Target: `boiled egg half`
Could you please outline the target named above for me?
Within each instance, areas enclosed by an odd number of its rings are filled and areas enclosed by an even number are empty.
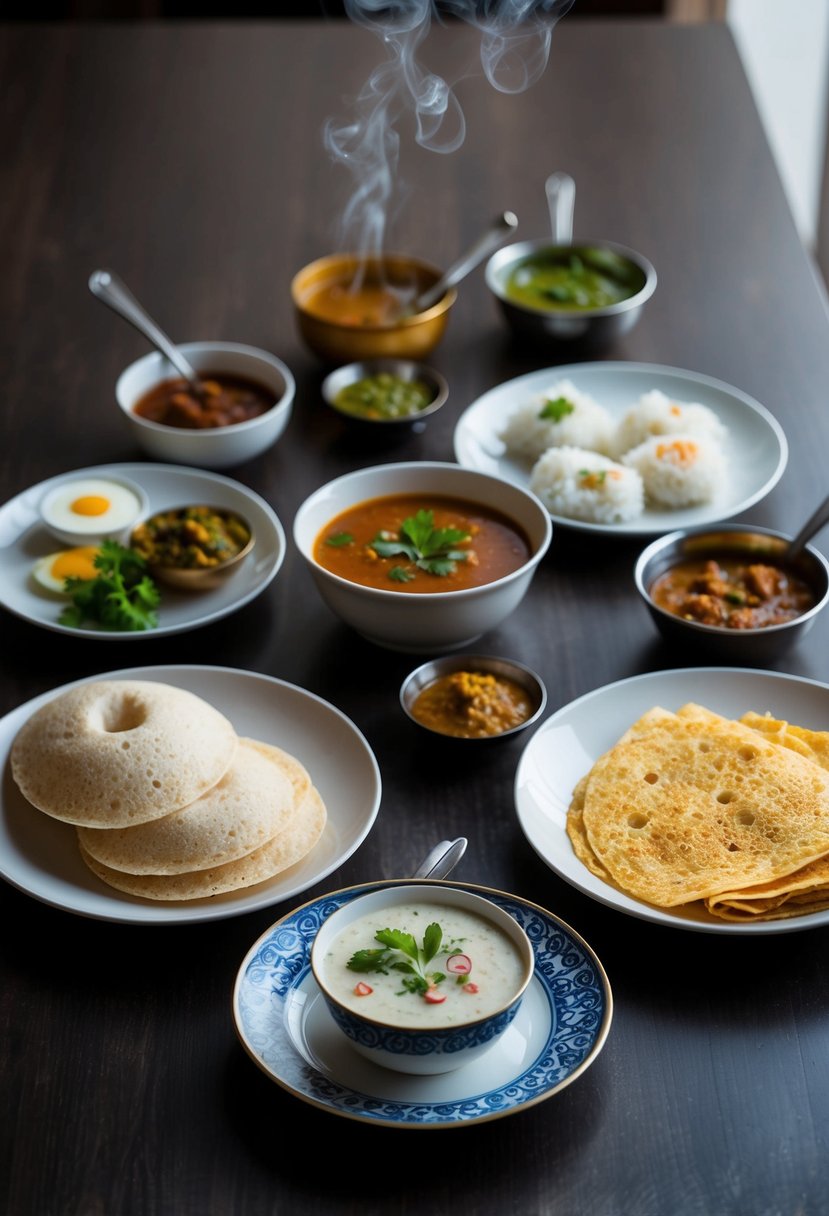
[[[144,508],[147,497],[139,487],[127,482],[98,478],[76,478],[58,486],[46,495],[40,507],[43,524],[58,538],[69,544],[89,543],[108,538],[117,538],[134,524]]]
[[[87,579],[93,579],[100,573],[94,565],[95,557],[99,551],[96,546],[83,546],[52,553],[38,560],[32,570],[32,577],[41,588],[56,594],[65,595],[65,579],[72,577]]]

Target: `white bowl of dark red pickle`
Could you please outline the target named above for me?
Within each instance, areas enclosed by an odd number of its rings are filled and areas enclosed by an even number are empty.
[[[634,567],[634,583],[651,617],[666,642],[686,652],[729,663],[766,664],[802,640],[829,601],[829,561],[811,545],[805,545],[794,562],[787,560],[786,551],[791,538],[780,532],[747,524],[720,524],[712,527],[678,530],[653,541],[641,553]]]
[[[116,399],[138,444],[153,458],[166,462],[215,469],[239,465],[265,452],[279,439],[289,422],[296,390],[293,375],[281,359],[263,350],[242,344],[213,341],[181,344],[180,349],[205,383],[200,400],[161,353],[148,354],[126,368],[116,383]]]

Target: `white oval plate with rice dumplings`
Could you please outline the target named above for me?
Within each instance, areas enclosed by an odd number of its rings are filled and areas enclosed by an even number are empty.
[[[0,873],[10,884],[50,906],[96,919],[137,924],[193,923],[233,917],[292,898],[328,876],[351,856],[370,832],[379,810],[382,789],[379,767],[367,740],[346,714],[313,693],[270,676],[219,666],[174,665],[129,668],[97,675],[42,694],[0,718],[0,759],[6,775],[0,794]],[[103,883],[82,860],[75,825],[48,816],[27,802],[11,776],[10,753],[17,735],[34,712],[65,691],[101,680],[137,680],[164,683],[199,696],[229,720],[240,738],[281,750],[305,768],[328,813],[322,833],[300,860],[264,882],[202,898],[169,899],[176,877],[150,876],[161,889],[153,898],[142,898]],[[258,859],[272,868],[289,860],[285,839],[261,847],[269,854]],[[319,819],[312,808],[304,823],[303,850],[312,840]],[[301,785],[303,774],[297,771],[293,779]],[[250,864],[243,859],[228,866]]]
[[[471,404],[458,419],[454,435],[455,459],[464,467],[490,473],[529,489],[534,461],[531,455],[510,454],[502,437],[512,417],[556,383],[570,381],[577,391],[610,413],[615,425],[647,394],[661,393],[682,404],[700,405],[713,412],[726,431],[720,441],[726,465],[726,480],[712,500],[698,506],[661,508],[646,504],[642,512],[619,522],[601,522],[575,518],[550,510],[556,525],[577,531],[635,537],[660,535],[678,528],[702,525],[735,516],[766,496],[783,475],[788,459],[788,445],[782,427],[766,408],[742,391],[716,379],[685,370],[661,365],[610,361],[569,365],[529,373],[494,387]]]

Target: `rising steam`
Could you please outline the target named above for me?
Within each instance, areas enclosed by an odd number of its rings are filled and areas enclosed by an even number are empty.
[[[371,256],[382,253],[387,218],[395,196],[400,139],[396,125],[404,113],[413,114],[417,144],[434,152],[451,153],[462,145],[465,135],[465,117],[449,83],[420,64],[417,51],[429,31],[433,17],[440,21],[441,10],[476,27],[481,33],[480,55],[483,71],[494,88],[505,93],[521,93],[538,80],[546,68],[554,25],[569,9],[575,0],[449,0],[430,0],[344,0],[347,17],[378,35],[388,50],[388,59],[375,68],[354,103],[352,120],[342,123],[329,121],[324,131],[325,145],[332,157],[349,171],[355,184],[341,221],[340,245]]]

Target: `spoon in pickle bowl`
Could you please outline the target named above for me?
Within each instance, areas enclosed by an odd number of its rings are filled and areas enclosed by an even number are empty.
[[[797,557],[809,540],[829,522],[829,495],[818,506],[789,544],[786,553],[786,558],[790,560]]]
[[[506,210],[498,217],[487,231],[431,286],[419,294],[405,310],[407,315],[423,312],[438,302],[450,288],[454,286],[469,273],[516,228],[518,221],[514,213]]]
[[[203,384],[198,374],[186,358],[136,299],[116,273],[106,269],[100,269],[93,272],[88,283],[90,291],[107,306],[131,324],[163,354],[187,382],[197,396],[203,397]]]

